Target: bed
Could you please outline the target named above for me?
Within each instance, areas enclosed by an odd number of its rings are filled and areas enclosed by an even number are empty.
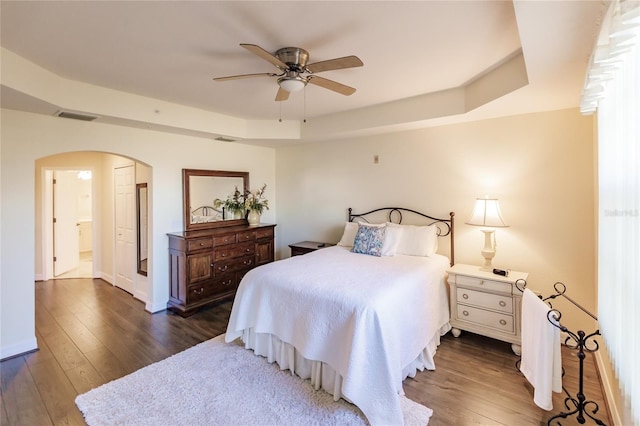
[[[323,389],[333,395],[335,399],[343,398],[358,406],[371,424],[403,424],[403,418],[400,402],[403,379],[415,376],[417,370],[435,369],[433,358],[441,336],[450,330],[448,301],[445,280],[446,271],[453,262],[453,212],[448,219],[439,219],[408,209],[394,207],[378,209],[357,215],[350,209],[341,240],[338,245],[264,265],[249,271],[242,280],[236,295],[225,337],[227,343],[241,337],[246,348],[311,382],[316,389]],[[402,224],[403,215],[409,213],[427,222],[421,225]],[[435,253],[445,236],[451,249],[449,257]],[[384,220],[368,219],[384,213]]]

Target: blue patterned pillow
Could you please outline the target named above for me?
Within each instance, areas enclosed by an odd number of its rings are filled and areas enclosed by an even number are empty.
[[[384,241],[386,227],[383,226],[370,225],[359,223],[353,247],[351,252],[376,256],[381,256],[382,252],[382,248]]]

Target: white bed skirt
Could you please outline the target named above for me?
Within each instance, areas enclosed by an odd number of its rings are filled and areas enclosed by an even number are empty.
[[[265,333],[256,333],[253,328],[243,330],[242,338],[245,348],[253,350],[255,354],[265,357],[269,363],[277,362],[281,370],[289,370],[304,379],[310,379],[312,385],[316,390],[321,389],[334,396],[335,402],[341,398],[351,402],[342,393],[342,376],[335,371],[332,367],[323,362],[304,358],[294,346],[281,340],[276,335]],[[408,377],[415,377],[417,371],[434,370],[435,366],[433,358],[440,343],[440,337],[445,334],[452,328],[447,322],[432,338],[426,346],[415,359],[402,369],[402,380]],[[403,395],[402,383],[399,383],[398,394]]]

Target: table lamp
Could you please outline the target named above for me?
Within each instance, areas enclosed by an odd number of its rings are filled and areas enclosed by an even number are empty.
[[[480,270],[493,272],[492,259],[495,255],[495,249],[496,245],[494,232],[496,227],[509,227],[505,223],[501,215],[498,199],[488,198],[477,198],[475,204],[474,209],[470,218],[466,223],[475,226],[480,226],[486,228],[481,230],[485,235],[485,240],[484,247],[481,252],[485,260],[483,265]]]

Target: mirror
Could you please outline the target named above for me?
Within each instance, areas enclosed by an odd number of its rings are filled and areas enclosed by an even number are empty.
[[[137,272],[142,275],[147,276],[148,246],[148,196],[147,183],[136,184],[137,216]]]
[[[234,225],[247,223],[244,212],[238,213],[231,212],[223,206],[219,206],[213,201],[217,199],[224,201],[235,192],[236,188],[243,194],[249,189],[249,172],[243,172],[205,170],[183,169],[184,226],[186,231]]]

